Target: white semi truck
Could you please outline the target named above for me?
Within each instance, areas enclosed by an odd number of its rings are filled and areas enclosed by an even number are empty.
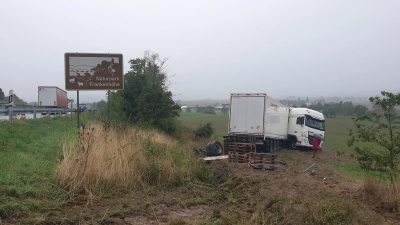
[[[323,114],[314,110],[303,108],[290,108],[271,98],[266,93],[232,93],[230,99],[229,126],[228,136],[224,136],[225,152],[229,151],[230,146],[241,146],[237,143],[255,143],[254,150],[258,152],[269,152],[277,150],[283,145],[289,146],[289,148],[294,149],[298,146],[312,147],[313,139],[312,134],[318,134],[324,137],[325,125],[325,120]]]

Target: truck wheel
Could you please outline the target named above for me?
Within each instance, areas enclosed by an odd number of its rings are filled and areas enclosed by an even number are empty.
[[[297,145],[296,146],[296,142],[297,141],[291,140],[289,142],[289,148],[292,150],[296,149]]]
[[[215,143],[215,148],[213,154],[214,154],[218,156],[223,155],[223,148],[220,142],[217,141],[213,142]]]
[[[206,152],[207,156],[219,156],[223,154],[223,148],[220,142],[216,141],[212,142],[211,142],[206,145]]]

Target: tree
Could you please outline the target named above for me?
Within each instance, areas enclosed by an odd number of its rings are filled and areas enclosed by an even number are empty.
[[[353,113],[354,107],[352,102],[348,101],[343,103],[342,102],[339,113],[343,116],[351,116]]]
[[[107,108],[107,102],[104,100],[100,100],[102,101],[97,102],[95,106],[97,107],[94,109],[101,110],[106,110]]]
[[[382,97],[370,97],[370,102],[381,108],[383,115],[377,112],[372,111],[369,115],[363,115],[352,119],[355,126],[355,130],[350,130],[350,138],[348,141],[348,146],[355,146],[356,158],[359,162],[361,167],[367,170],[377,170],[387,172],[390,176],[392,185],[394,186],[398,171],[400,148],[400,127],[394,124],[400,120],[400,117],[395,114],[395,107],[400,105],[400,94],[395,95],[389,92],[381,91]],[[367,143],[374,143],[381,148],[376,149],[370,145],[359,145],[358,142]]]
[[[343,103],[343,101],[341,101],[337,104],[336,105],[336,113],[339,114],[340,114]]]
[[[25,101],[21,99],[15,94],[13,96],[13,103],[16,105],[27,105],[29,104]]]
[[[368,112],[368,108],[366,106],[360,105],[356,105],[354,108],[353,112],[355,116],[359,117],[360,116],[364,115]]]
[[[5,95],[2,89],[0,87],[0,101],[3,101],[5,97]]]
[[[124,113],[124,117],[131,123],[144,127],[154,128],[159,129],[168,133],[172,133],[176,131],[178,122],[176,118],[178,117],[181,110],[180,106],[173,101],[172,94],[168,89],[170,84],[167,74],[165,71],[165,66],[167,59],[161,59],[157,53],[152,53],[146,51],[143,58],[137,58],[129,61],[130,69],[124,76],[125,82],[124,90],[119,91],[113,94],[111,102],[116,102],[112,109],[116,108]]]
[[[229,109],[225,106],[224,105],[221,111],[224,115],[227,114],[228,110]]]
[[[323,110],[323,114],[327,117],[331,117],[332,118],[336,117],[336,107],[332,105],[327,108]]]
[[[317,106],[316,109],[318,110],[322,110],[323,108],[323,106],[321,102],[317,102],[319,103],[315,106]]]
[[[372,111],[380,115],[381,117],[384,116],[384,112],[381,106],[380,106],[376,104],[375,103],[372,107]]]
[[[215,108],[210,105],[206,107],[198,107],[196,110],[197,113],[201,113],[212,114],[216,114],[215,109]]]

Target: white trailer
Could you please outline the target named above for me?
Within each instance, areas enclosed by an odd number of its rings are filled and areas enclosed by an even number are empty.
[[[53,86],[39,86],[38,89],[38,106],[44,107],[63,108],[68,108],[68,103],[67,92],[57,87]]]
[[[236,93],[231,95],[231,101],[229,125],[229,134],[263,135],[270,138],[286,138],[287,134],[289,109],[279,102],[271,98],[265,94],[248,94]]]
[[[309,109],[290,108],[275,100],[264,93],[232,93],[230,101],[229,123],[228,128],[228,135],[225,139],[226,148],[234,143],[245,142],[255,143],[257,151],[264,152],[274,151],[280,148],[281,144],[288,144],[291,149],[300,146],[312,147],[312,139],[310,134],[315,133],[324,135],[324,118],[322,113]]]

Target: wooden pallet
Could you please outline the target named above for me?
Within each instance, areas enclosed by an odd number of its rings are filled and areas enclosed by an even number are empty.
[[[249,153],[247,152],[240,152],[234,151],[230,151],[229,150],[228,155],[229,162],[244,163],[250,162],[249,161]]]
[[[255,145],[254,143],[239,143],[235,142],[237,143],[231,143],[224,145],[231,151],[245,151],[249,152],[254,151],[256,146]]]
[[[253,143],[246,143],[239,142],[235,143],[236,147],[249,148],[255,147],[255,144]]]
[[[256,169],[269,170],[273,170],[277,167],[276,166],[275,164],[266,164],[262,163],[258,164],[255,164],[248,162],[248,166],[251,168]]]
[[[228,162],[233,163],[247,163],[249,162],[248,159],[242,158],[230,158],[229,157]]]
[[[233,157],[240,158],[249,158],[250,153],[248,152],[241,152],[233,151],[229,151],[228,154],[232,159]]]
[[[228,159],[228,156],[226,155],[222,156],[218,156],[206,157],[202,159],[207,162],[210,161],[218,161]]]
[[[249,154],[249,160],[248,164],[250,168],[251,167],[255,169],[274,170],[276,166],[275,164],[275,160],[277,157],[277,155],[268,153],[256,153],[252,152],[250,153]]]
[[[224,140],[224,143],[233,142],[237,142],[237,136],[223,136]]]
[[[277,157],[277,155],[276,154],[264,153],[260,153],[250,152],[249,157],[250,155],[250,160],[255,161],[269,161],[274,162]]]
[[[238,142],[247,143],[252,143],[256,142],[256,137],[250,136],[238,136],[237,140]]]

